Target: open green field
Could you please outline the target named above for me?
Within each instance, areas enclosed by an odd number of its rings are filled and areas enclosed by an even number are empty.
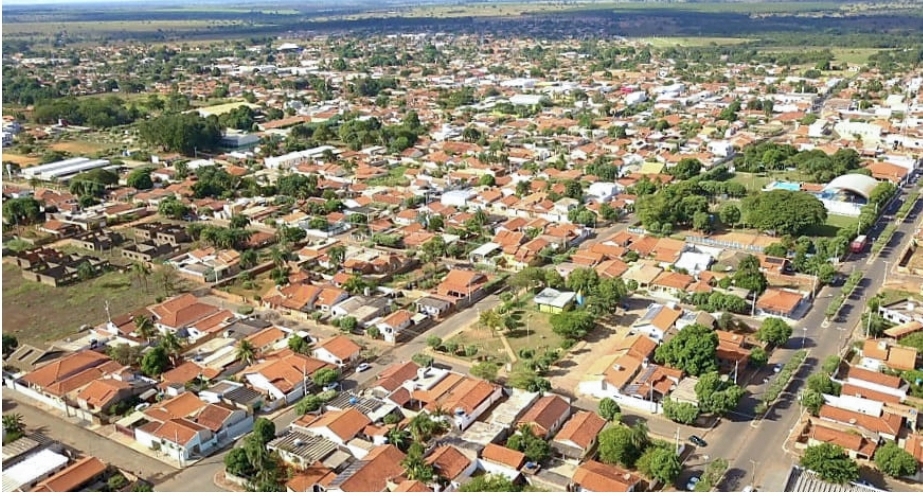
[[[105,304],[108,299],[112,316],[122,314],[155,303],[155,291],[145,294],[138,283],[132,281],[131,276],[112,271],[90,281],[64,287],[55,288],[40,283],[23,280],[16,265],[4,263],[2,267],[2,293],[4,304],[2,319],[3,333],[13,333],[20,341],[41,346],[74,333],[83,325],[94,326],[106,320]]]

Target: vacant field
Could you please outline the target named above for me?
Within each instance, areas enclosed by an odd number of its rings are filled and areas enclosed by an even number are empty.
[[[750,191],[759,191],[769,183],[772,181],[770,177],[764,174],[746,173],[738,172],[734,174],[733,181],[743,185]]]
[[[216,21],[204,20],[153,20],[81,22],[63,21],[7,23],[4,26],[4,36],[10,37],[36,35],[45,35],[65,31],[72,35],[104,32],[113,33],[127,32],[142,33],[147,32],[152,33],[161,31],[170,32],[200,30],[212,27],[221,27],[242,25],[244,21]]]
[[[476,324],[457,335],[447,339],[446,341],[453,341],[459,344],[463,348],[467,346],[473,345],[478,348],[478,355],[488,355],[493,357],[497,363],[501,364],[509,362],[511,360],[505,350],[498,334],[479,324]],[[468,358],[456,356],[461,359],[468,360],[474,360],[474,357]]]
[[[831,50],[835,58],[833,63],[859,65],[863,65],[868,63],[870,57],[880,51],[879,49],[869,48],[833,48]]]
[[[56,288],[23,279],[18,268],[12,264],[2,264],[2,293],[4,304],[2,323],[3,333],[14,333],[20,341],[41,346],[76,332],[83,325],[96,325],[106,320],[105,304],[109,301],[111,316],[119,315],[155,303],[156,294],[152,287],[150,294],[143,293],[139,285],[133,284],[130,275],[110,272],[90,281],[66,287]]]
[[[100,144],[87,141],[66,141],[52,144],[48,147],[52,150],[69,153],[77,156],[87,154],[92,154],[106,150],[108,147]]]
[[[638,40],[644,43],[647,43],[657,48],[664,48],[677,46],[690,47],[700,47],[713,45],[720,46],[725,46],[746,43],[752,40],[745,38],[709,37],[654,37],[652,38],[642,38]]]
[[[243,282],[238,279],[232,285],[225,287],[221,287],[220,290],[237,295],[252,300],[256,297],[262,297],[267,293],[275,286],[275,282],[269,278],[267,272],[257,277],[247,285],[249,288],[245,287]]]
[[[22,167],[30,166],[38,164],[40,160],[40,157],[33,157],[22,155],[4,152],[2,155],[2,160],[4,163],[9,162],[13,162],[18,164]]]

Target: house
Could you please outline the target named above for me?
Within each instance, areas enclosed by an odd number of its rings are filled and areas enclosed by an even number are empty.
[[[903,402],[906,398],[909,388],[909,384],[898,377],[858,367],[851,367],[847,375],[846,384],[853,385],[900,398]]]
[[[686,274],[675,272],[663,272],[650,283],[650,288],[652,293],[663,298],[676,301],[681,300],[685,293],[687,288],[695,281],[693,277]]]
[[[918,466],[918,469],[915,475],[911,476],[910,479],[919,482],[923,482],[923,435],[913,433],[908,435],[905,441],[904,450],[911,454],[917,462]]]
[[[220,250],[214,247],[206,247],[185,253],[170,259],[166,263],[176,267],[181,274],[202,282],[215,282],[228,277],[239,271],[240,254],[234,250]]]
[[[445,298],[457,304],[469,305],[481,299],[484,293],[484,287],[488,280],[487,276],[481,273],[457,269],[452,269],[438,286],[436,290],[437,297],[441,298]]]
[[[263,398],[262,394],[245,386],[244,384],[227,380],[223,380],[208,388],[199,392],[199,398],[206,402],[214,404],[219,403],[227,404],[246,411],[251,414],[260,410],[262,406]]]
[[[190,293],[185,293],[169,299],[162,303],[149,308],[155,319],[154,324],[162,333],[175,333],[204,318],[218,313],[221,309],[200,301]]]
[[[810,425],[807,429],[808,446],[819,445],[825,443],[836,445],[844,449],[849,457],[853,459],[862,459],[870,461],[874,455],[877,445],[875,442],[866,438],[860,434],[847,432],[821,425]]]
[[[464,479],[471,476],[478,469],[477,457],[470,457],[454,446],[446,444],[447,445],[440,445],[427,456],[426,463],[432,466],[437,476],[448,482],[444,491],[456,491]]]
[[[171,255],[179,249],[179,245],[167,243],[145,242],[131,243],[124,245],[121,249],[121,256],[129,260],[137,262],[151,262]]]
[[[373,422],[356,408],[350,408],[338,411],[332,410],[326,412],[306,424],[298,426],[298,430],[330,440],[344,447]]]
[[[360,328],[366,328],[371,325],[374,320],[384,315],[390,307],[388,299],[381,297],[376,297],[354,296],[339,302],[330,307],[331,315],[336,318],[341,318],[347,316],[355,317]]]
[[[386,398],[395,391],[402,387],[404,383],[418,377],[419,366],[412,362],[408,361],[406,362],[393,364],[377,375],[377,381],[371,388],[372,394],[380,398]]]
[[[28,455],[20,462],[13,464],[3,462],[2,487],[3,493],[9,493],[31,489],[35,484],[51,476],[65,468],[69,461],[68,457],[50,448],[44,448]]]
[[[337,469],[345,462],[351,461],[351,456],[342,451],[336,442],[317,436],[305,433],[295,428],[267,443],[267,449],[281,457],[283,461],[297,470],[309,474],[320,468],[320,473],[325,475]]]
[[[826,404],[821,407],[817,417],[821,420],[833,423],[847,429],[859,430],[874,439],[882,438],[889,440],[896,441],[903,423],[903,417],[890,412],[882,412],[877,416],[866,414]]]
[[[435,296],[426,296],[420,298],[414,302],[414,306],[419,313],[434,317],[439,317],[449,312],[454,304],[451,301],[439,298]]]
[[[286,332],[275,326],[270,326],[248,336],[245,340],[250,343],[257,355],[263,354],[272,350],[277,350],[283,348],[287,345],[287,339],[289,335]]]
[[[182,243],[191,241],[191,237],[183,226],[155,222],[153,223],[144,223],[133,226],[132,231],[134,240],[141,241],[155,242],[159,244],[168,244],[176,246]]]
[[[526,463],[526,456],[522,453],[494,443],[489,443],[484,447],[479,457],[479,465],[486,473],[499,474],[515,482],[520,476],[520,471]]]
[[[345,367],[357,362],[360,356],[361,348],[348,338],[344,336],[335,336],[320,343],[312,352],[313,357],[327,363],[336,365],[339,368]]]
[[[607,422],[594,412],[586,411],[579,411],[567,421],[554,438],[551,446],[562,456],[569,460],[581,461],[592,455],[596,448],[598,435],[605,427]]]
[[[398,338],[402,332],[413,326],[413,319],[414,315],[410,312],[404,309],[400,309],[381,319],[376,325],[385,341],[392,344],[396,343]]]
[[[915,348],[903,346],[891,343],[885,340],[869,338],[864,342],[862,352],[862,359],[858,366],[873,371],[880,371],[886,367],[894,370],[907,371],[914,370],[916,367],[918,352]]]
[[[253,417],[244,411],[224,404],[210,404],[200,399],[190,392],[185,392],[177,396],[166,399],[139,412],[143,423],[134,425],[133,435],[136,441],[149,448],[177,460],[182,464],[192,458],[204,457],[229,444],[252,430]]]
[[[803,302],[804,297],[801,293],[785,289],[769,288],[759,298],[756,303],[756,310],[759,314],[773,316],[795,319],[797,313]]]
[[[84,456],[61,471],[36,484],[32,491],[37,492],[78,492],[96,482],[101,481],[109,469],[107,464],[93,456]]]
[[[328,484],[326,492],[383,492],[387,490],[389,480],[396,476],[403,474],[404,470],[401,463],[406,455],[392,445],[384,445],[373,448],[365,457],[349,466]]]
[[[582,463],[577,469],[573,476],[573,490],[580,492],[634,492],[642,480],[639,476],[627,470],[611,465],[591,460]]]
[[[332,470],[320,463],[316,463],[298,472],[286,482],[286,487],[288,492],[324,492],[327,484],[337,476]],[[307,447],[307,450],[311,450],[312,446],[303,445],[298,448]],[[283,452],[282,458],[287,461],[286,457]],[[297,465],[296,463],[290,461],[290,464]]]
[[[549,287],[542,290],[539,294],[534,297],[534,302],[538,307],[539,311],[554,314],[559,314],[569,308],[577,295],[575,292],[561,291]]]
[[[263,306],[269,309],[278,310],[303,319],[308,319],[311,313],[315,308],[315,304],[322,291],[321,288],[307,283],[299,282],[271,289],[262,298]]]
[[[66,355],[39,368],[19,378],[16,383],[34,392],[30,397],[62,410],[69,409],[65,395],[88,385],[93,381],[104,377],[106,373],[121,369],[121,365],[111,360],[108,356],[92,350],[81,350],[81,351]]]
[[[556,395],[548,395],[538,399],[533,406],[520,418],[516,427],[529,426],[536,436],[547,439],[555,435],[569,417],[571,413],[571,407],[570,403],[561,397]]]
[[[880,306],[879,309],[881,316],[890,321],[899,324],[907,324],[913,322],[917,322],[923,325],[923,303],[913,299],[903,299],[885,306]]]
[[[681,317],[683,317],[684,311],[674,304],[670,304],[666,305],[654,303],[649,306],[644,316],[633,324],[630,331],[631,334],[640,334],[648,337],[657,342],[662,342],[665,336],[669,330],[674,329]]]
[[[135,394],[137,389],[133,387],[130,383],[113,378],[101,378],[92,381],[77,394],[76,398],[78,406],[84,410],[95,413],[107,413],[110,407],[130,398]]]
[[[240,373],[253,388],[267,397],[268,402],[264,403],[264,409],[270,410],[280,406],[290,404],[303,397],[313,385],[311,378],[312,374],[327,364],[317,359],[296,353],[290,350],[283,350],[262,359]]]

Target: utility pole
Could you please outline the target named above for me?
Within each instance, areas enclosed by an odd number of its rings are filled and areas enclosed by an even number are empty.
[[[751,459],[750,462],[752,467],[751,476],[751,486],[752,488],[755,484],[756,463],[755,461]]]

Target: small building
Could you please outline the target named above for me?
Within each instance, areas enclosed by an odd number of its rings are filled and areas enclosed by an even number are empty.
[[[575,292],[563,291],[559,291],[550,287],[542,290],[539,294],[534,297],[534,302],[538,307],[539,311],[554,314],[559,314],[565,311],[571,306],[577,295]]]
[[[547,439],[555,435],[569,417],[571,413],[571,406],[569,402],[557,395],[546,395],[536,401],[534,405],[524,414],[517,424],[518,427],[529,426],[536,436]]]
[[[400,309],[381,319],[376,325],[385,341],[392,344],[396,343],[401,333],[413,326],[413,314],[405,309]]]
[[[346,367],[358,361],[360,356],[361,348],[348,338],[344,336],[335,336],[320,343],[312,352],[313,357],[327,363],[333,364],[340,368]]]
[[[756,303],[756,311],[760,314],[794,319],[796,316],[803,302],[804,297],[801,293],[785,289],[769,288],[759,298]]]
[[[4,464],[2,475],[2,489],[3,493],[31,490],[35,484],[60,471],[67,466],[69,460],[66,456],[46,448],[33,454],[17,464],[9,465]]]
[[[591,456],[597,446],[597,438],[599,434],[605,427],[607,422],[597,414],[589,411],[579,411],[568,421],[564,425],[553,439],[552,446],[560,455],[567,459],[575,461],[581,461]]]
[[[631,471],[601,462],[590,460],[579,465],[573,477],[573,491],[584,492],[630,492],[634,491],[642,479]]]

